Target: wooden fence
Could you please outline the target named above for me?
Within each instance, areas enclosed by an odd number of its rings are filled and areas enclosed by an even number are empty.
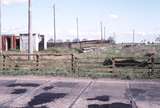
[[[131,73],[138,76],[139,75],[141,75],[143,78],[145,74],[146,77],[150,77],[154,75],[160,76],[160,58],[152,56],[149,57],[113,57],[111,58],[95,57],[77,58],[77,64],[78,64],[76,68],[77,72],[89,72],[94,73],[92,72],[99,73],[110,73],[116,75],[127,74]],[[104,62],[107,60],[107,63]]]
[[[4,54],[0,55],[0,69],[3,70],[16,70],[20,69],[37,70],[44,70],[48,69],[55,70],[74,71],[74,63],[75,59],[73,54]],[[28,56],[31,56],[32,60],[28,60]]]
[[[154,57],[155,56],[137,58],[133,57],[118,57],[108,58],[110,60],[110,64],[105,64],[105,62],[107,58],[100,57],[86,57],[80,58],[82,57],[76,57],[75,55],[71,54],[4,54],[0,55],[0,70],[21,70],[19,69],[32,70],[38,71],[40,70],[47,71],[45,70],[58,71],[62,71],[71,72],[77,74],[89,72],[92,74],[93,73],[103,73],[120,74],[124,74],[129,73],[131,70],[133,74],[140,73],[143,75],[151,76],[157,74],[157,72],[160,76],[159,72],[160,68],[160,58]],[[32,60],[28,61],[28,56],[32,56]],[[127,60],[133,60],[129,62]]]

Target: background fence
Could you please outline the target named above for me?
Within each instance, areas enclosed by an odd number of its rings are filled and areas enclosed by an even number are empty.
[[[83,76],[83,74],[90,76],[96,74],[96,76],[103,77],[118,77],[130,79],[131,78],[159,78],[160,76],[160,58],[153,56],[150,56],[146,57],[114,57],[110,58],[96,57],[76,58],[76,70],[78,73],[78,74]]]
[[[15,71],[24,70],[28,72],[29,74],[32,70],[38,73],[49,74],[53,74],[53,73],[66,75],[71,74],[77,75],[78,76],[99,77],[110,77],[135,78],[150,78],[154,77],[155,78],[159,78],[160,76],[160,58],[159,58],[152,56],[140,58],[126,57],[116,57],[112,58],[96,57],[76,57],[75,55],[71,54],[4,54],[0,55],[0,70],[4,73],[7,71]],[[28,56],[32,56],[32,60],[28,61]]]

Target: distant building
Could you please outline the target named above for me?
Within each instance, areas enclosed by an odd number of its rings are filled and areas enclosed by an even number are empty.
[[[20,34],[16,35],[10,34],[8,35],[3,35],[0,37],[2,40],[2,50],[4,51],[15,50],[13,49],[17,50],[15,49],[22,51],[28,51],[28,34]],[[45,36],[40,34],[33,34],[32,41],[33,51],[38,51],[43,50],[47,48],[47,43],[45,41]]]
[[[9,34],[7,35],[3,35],[1,36],[2,42],[2,50],[5,51],[11,50],[14,49],[19,49],[20,47],[20,39],[18,35]]]
[[[47,43],[45,41],[45,36],[43,35],[34,33],[32,39],[33,52],[34,51],[38,51],[43,50],[47,48]],[[22,51],[27,51],[28,49],[28,34],[20,34],[20,44],[21,42],[20,49]]]
[[[49,43],[54,43],[54,40],[52,39],[50,39],[46,42]]]

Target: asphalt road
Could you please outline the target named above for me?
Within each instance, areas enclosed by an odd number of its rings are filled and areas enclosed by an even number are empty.
[[[25,77],[0,77],[0,108],[132,108],[137,106],[137,108],[160,108],[160,81],[125,81],[121,80],[101,79],[97,80],[87,79],[65,78],[43,77],[39,77],[27,76]],[[133,104],[134,101],[134,106]]]

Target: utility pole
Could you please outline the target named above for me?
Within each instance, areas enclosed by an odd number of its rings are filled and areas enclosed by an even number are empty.
[[[134,48],[135,40],[135,29],[133,29],[133,38],[132,49],[133,53],[134,52]]]
[[[31,0],[28,0],[28,54],[33,54],[32,43],[32,33],[31,28],[32,30],[31,25],[32,27],[31,22]],[[28,55],[28,60],[31,60],[32,58],[32,56],[30,55]]]
[[[99,23],[101,24],[101,41],[103,41],[103,22]]]
[[[54,19],[54,46],[56,43],[56,8],[54,3],[53,7],[53,11]]]
[[[77,40],[79,43],[79,21],[77,16],[76,20],[77,30]]]
[[[133,28],[133,45],[135,42],[135,30]]]
[[[116,36],[116,32],[113,32],[113,38],[117,37]]]
[[[106,27],[104,27],[104,41],[106,38]]]
[[[79,37],[79,20],[77,16],[76,20],[77,30],[77,43],[79,44],[79,48],[82,49],[82,47]]]
[[[3,46],[2,39],[2,0],[0,0],[0,53],[2,54],[3,51],[2,46]]]

